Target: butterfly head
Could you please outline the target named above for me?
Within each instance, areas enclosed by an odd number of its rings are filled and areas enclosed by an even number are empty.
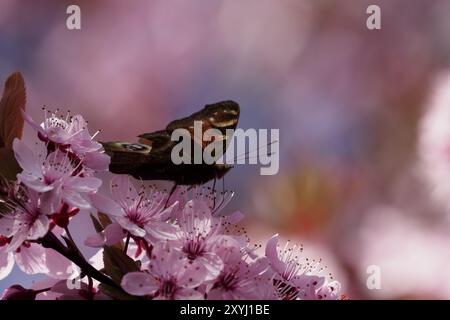
[[[233,168],[233,166],[226,164],[216,164],[214,165],[216,173],[216,178],[221,179],[227,172]]]

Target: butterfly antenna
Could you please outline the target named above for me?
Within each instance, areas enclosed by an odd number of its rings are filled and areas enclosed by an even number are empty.
[[[211,210],[214,210],[215,209],[216,201],[216,197],[215,193],[216,183],[217,178],[215,177],[213,181],[213,185],[211,191],[211,195],[213,200],[213,204]]]
[[[222,190],[223,188],[222,193],[223,195],[221,203],[216,207],[218,208],[214,208],[214,210],[212,212],[213,215],[220,207],[223,203],[225,198],[225,176],[223,176],[222,179]],[[215,203],[215,198],[214,201]]]
[[[246,156],[243,158],[235,158],[234,161],[242,160],[242,159],[246,160],[253,159],[258,157],[258,155],[254,155],[252,156]],[[266,155],[270,157],[271,156],[277,153],[274,152],[270,152]]]
[[[229,192],[223,192],[225,193],[221,194],[221,198],[220,202],[214,209],[211,213],[213,215],[226,206],[233,196],[234,194],[235,193],[231,191]]]
[[[44,113],[44,119],[47,119],[47,106],[45,105],[43,105],[42,110]]]
[[[68,122],[72,119],[71,115],[71,111],[69,109],[66,114],[66,116],[65,121]]]
[[[222,192],[225,193],[225,174],[222,178],[222,190],[223,188]]]
[[[172,187],[168,197],[164,206],[164,209],[167,208],[169,201],[172,195],[175,191],[178,185],[177,183],[174,183],[173,187]]]
[[[279,140],[274,140],[261,147],[258,147],[251,150],[247,151],[246,152],[235,156],[234,161],[235,161],[241,157],[243,156],[247,156],[254,152],[262,150],[269,147],[270,146],[274,144],[279,142]]]

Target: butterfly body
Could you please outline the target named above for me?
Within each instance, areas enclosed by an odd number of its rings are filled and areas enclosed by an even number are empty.
[[[147,180],[165,180],[172,181],[179,185],[198,185],[203,184],[213,179],[221,179],[232,167],[225,164],[209,164],[205,163],[193,164],[182,163],[177,165],[171,159],[172,148],[180,141],[172,141],[171,136],[173,131],[177,129],[184,129],[190,132],[193,138],[194,121],[201,121],[204,130],[212,128],[217,129],[222,133],[225,148],[230,137],[226,135],[226,129],[235,129],[239,118],[239,105],[232,101],[224,101],[206,106],[201,110],[185,118],[173,121],[167,125],[166,129],[140,135],[139,143],[119,142],[108,142],[102,143],[106,153],[111,156],[110,172],[121,174],[129,174],[138,179]],[[197,143],[192,139],[192,144]]]

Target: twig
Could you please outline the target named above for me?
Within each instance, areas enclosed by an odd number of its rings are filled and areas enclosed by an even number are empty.
[[[127,235],[126,240],[123,251],[125,255],[126,253],[127,255],[127,252],[131,236],[131,235],[128,231]]]
[[[43,247],[53,249],[62,255],[76,264],[81,270],[85,274],[100,282],[105,284],[116,288],[120,288],[112,279],[107,276],[96,269],[84,259],[84,257],[80,255],[78,249],[74,249],[73,246],[68,247],[64,246],[60,240],[50,231],[42,238],[39,241]]]

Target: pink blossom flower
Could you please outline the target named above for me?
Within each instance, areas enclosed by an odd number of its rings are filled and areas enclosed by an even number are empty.
[[[11,241],[2,236],[3,240],[0,249],[0,261],[3,261],[0,265],[0,279],[6,278],[12,270],[15,263],[25,274],[31,274],[46,273],[48,270],[45,264],[45,249],[36,244],[26,242],[22,244],[15,250],[10,250],[8,243]]]
[[[251,298],[255,300],[280,300],[280,297],[273,284],[273,273],[269,268],[267,271],[257,277],[254,282],[254,286],[255,290],[251,293]]]
[[[281,298],[289,300],[302,299],[316,299],[337,297],[339,286],[336,282],[328,287],[322,288],[326,283],[326,278],[319,273],[324,270],[320,266],[320,261],[317,263],[308,259],[303,260],[301,256],[302,248],[297,246],[290,247],[288,242],[283,250],[278,250],[278,235],[274,235],[268,242],[266,246],[266,256],[269,260],[271,268],[275,272],[273,282]]]
[[[340,291],[341,286],[339,282],[337,281],[327,281],[322,287],[315,292],[312,292],[311,299],[322,300],[337,300],[341,298]]]
[[[87,125],[87,123],[81,115],[76,115],[70,119],[70,123],[68,129],[71,139],[69,140],[72,151],[78,155],[97,151],[103,148],[101,144],[93,140],[96,135],[92,136],[89,132]]]
[[[100,212],[110,215],[114,221],[102,234],[88,238],[87,244],[95,246],[104,243],[123,239],[124,234],[121,232],[121,228],[127,231],[133,236],[141,238],[145,238],[152,242],[174,238],[177,228],[172,224],[166,221],[171,215],[177,203],[172,204],[169,208],[165,208],[166,196],[161,193],[150,192],[149,194],[143,190],[139,193],[131,182],[129,177],[123,175],[119,175],[114,177],[111,183],[111,192],[114,200],[99,194],[93,194],[91,198],[96,209]]]
[[[42,203],[41,207],[49,214],[56,212],[62,201],[75,207],[86,209],[90,208],[90,203],[84,194],[89,193],[96,192],[102,182],[99,178],[83,176],[83,171],[73,167],[72,162],[68,156],[58,150],[48,155],[44,152],[36,154],[20,140],[15,139],[13,145],[15,155],[16,159],[23,170],[17,177],[17,179],[31,189],[42,193]]]
[[[127,293],[138,296],[150,296],[156,299],[201,299],[202,295],[199,291],[195,290],[203,281],[205,277],[204,273],[195,262],[193,263],[184,258],[181,252],[173,248],[166,242],[159,242],[153,249],[151,258],[147,272],[132,272],[125,275],[122,280],[121,285]]]
[[[70,151],[77,155],[79,159],[86,167],[99,171],[106,171],[109,169],[110,157],[102,152],[102,145],[94,140],[95,135],[93,136],[89,133],[86,122],[81,115],[77,115],[72,118],[71,119],[69,131],[72,137],[70,140]]]
[[[216,190],[211,190],[210,188],[200,187],[195,187],[191,194],[191,199],[196,203],[201,204],[204,209],[209,209],[212,215],[216,215],[230,202],[234,195],[234,191],[224,191],[220,192]],[[185,191],[179,196],[185,198],[189,196],[189,192]],[[182,203],[186,204],[189,200],[186,200]]]
[[[36,123],[25,111],[23,114],[25,120],[32,128],[38,132],[39,138],[45,142],[49,141],[61,145],[70,145],[70,141],[72,137],[71,133],[69,131],[70,126],[68,120],[68,116],[66,119],[57,117],[55,113],[48,113],[46,108],[43,109],[45,113],[44,117],[44,121],[40,124]]]
[[[39,194],[29,189],[25,199],[19,200],[8,199],[3,204],[10,211],[1,215],[0,220],[0,279],[6,277],[11,271],[15,262],[22,271],[28,274],[32,274],[43,273],[55,278],[66,277],[67,275],[66,270],[72,263],[51,249],[46,249],[39,245],[30,241],[37,240],[45,235],[49,231],[50,225],[49,218],[41,210],[39,205],[40,203]]]
[[[205,201],[197,199],[187,202],[177,221],[179,228],[175,235],[174,245],[177,246],[190,261],[198,261],[202,267],[207,271],[208,275],[207,280],[212,280],[218,276],[223,267],[223,263],[220,257],[215,253],[217,240],[222,243],[227,241],[229,237],[220,234],[221,228],[220,219],[213,219],[211,213],[211,209]]]
[[[8,193],[11,195],[1,202],[3,209],[0,216],[0,278],[4,278],[10,273],[15,262],[22,271],[28,274],[44,273],[54,278],[67,277],[66,270],[72,263],[52,249],[46,249],[31,241],[38,240],[47,234],[50,228],[50,220],[46,214],[40,208],[41,200],[38,193],[34,190],[23,188],[16,189],[16,184],[8,187],[15,190]],[[54,231],[61,233],[63,229],[55,228]]]
[[[37,131],[40,139],[46,143],[48,148],[52,151],[57,149],[69,153],[74,161],[82,163],[85,166],[94,170],[101,171],[108,171],[110,160],[109,156],[102,152],[102,145],[94,140],[96,134],[91,135],[87,127],[87,123],[81,115],[72,116],[68,113],[65,118],[58,117],[56,113],[48,112],[44,107],[45,115],[44,122],[40,124],[36,123],[28,114],[24,112],[24,118],[31,127]]]
[[[127,230],[123,228],[118,222],[113,222],[107,226],[104,230],[99,233],[90,236],[85,239],[84,244],[89,247],[98,248],[102,247],[106,245],[111,246],[118,243],[124,239],[127,234]]]
[[[36,243],[24,242],[20,247],[13,251],[8,248],[8,245],[0,245],[0,263],[0,276],[0,280],[6,278],[12,270],[15,263],[18,266],[20,270],[27,274],[45,274],[56,279],[62,279],[66,278],[70,275],[68,271],[72,263],[58,253],[51,249],[46,249]]]
[[[1,280],[7,277],[11,272],[14,266],[14,256],[12,252],[8,250],[9,239],[8,238],[4,236],[0,236],[0,280]],[[1,218],[0,221],[1,223]]]
[[[17,249],[27,240],[36,240],[44,236],[49,231],[49,220],[46,214],[43,213],[40,206],[40,201],[39,194],[29,189],[26,195],[26,199],[16,200],[12,199],[4,201],[4,204],[9,212],[3,213],[3,216],[0,220],[0,235],[11,239],[9,244],[9,248],[12,252]]]
[[[268,266],[266,257],[259,258],[255,260],[251,260],[240,247],[239,242],[231,240],[230,238],[224,238],[223,241],[216,242],[216,252],[223,262],[224,266],[218,277],[211,283],[207,298],[211,300],[216,300],[223,299],[227,300],[234,299],[255,299],[266,291],[265,283],[261,281],[257,281],[266,271]]]

